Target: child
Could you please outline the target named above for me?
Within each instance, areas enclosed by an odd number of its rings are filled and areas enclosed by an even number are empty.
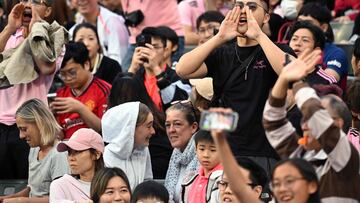
[[[154,181],[145,181],[137,186],[132,194],[131,203],[168,203],[169,201],[169,194],[167,190],[164,185]]]
[[[182,201],[191,203],[194,202],[198,203],[213,202],[217,202],[219,201],[216,183],[221,177],[222,173],[222,168],[217,150],[213,139],[210,133],[211,132],[200,130],[195,136],[194,138],[196,146],[196,154],[201,166],[198,173],[187,181],[182,184]]]

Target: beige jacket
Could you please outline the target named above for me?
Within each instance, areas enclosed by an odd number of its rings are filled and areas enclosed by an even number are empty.
[[[68,33],[65,28],[60,26],[55,20],[51,25],[45,21],[34,23],[30,34],[21,44],[14,48],[6,50],[0,54],[0,88],[6,88],[16,84],[28,83],[36,79],[38,76],[33,58],[36,58],[42,61],[51,63],[55,62],[56,58],[60,55],[64,44],[68,42]]]

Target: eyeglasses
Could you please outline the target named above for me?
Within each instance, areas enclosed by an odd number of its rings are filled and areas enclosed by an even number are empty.
[[[163,49],[164,47],[165,46],[153,45],[154,49],[158,50],[159,49]]]
[[[289,188],[293,187],[294,183],[297,181],[302,180],[306,180],[302,177],[288,177],[283,180],[281,182],[280,180],[276,180],[270,183],[270,188],[273,192],[274,191],[278,190],[281,186],[283,183],[286,188]]]
[[[237,6],[239,6],[241,10],[242,9],[246,6],[250,8],[249,9],[252,11],[256,11],[258,7],[259,7],[263,8],[266,13],[268,13],[268,10],[264,8],[264,7],[259,4],[255,2],[247,2],[245,3],[241,1],[235,1],[234,5],[234,7]]]
[[[210,25],[206,26],[208,27],[199,28],[198,33],[199,35],[203,35],[207,32],[212,34],[215,35],[215,32],[218,31],[219,27],[220,26]]]
[[[47,2],[44,0],[20,0],[21,3],[28,3],[29,2],[33,4],[34,5],[39,5],[43,4],[47,6],[48,6]]]
[[[229,182],[223,180],[219,180],[217,183],[217,185],[220,191],[225,191],[229,184]],[[253,188],[258,185],[253,183],[252,183],[248,183],[246,184],[252,188]]]
[[[77,74],[77,73],[76,69],[72,69],[66,72],[64,71],[65,72],[61,72],[61,70],[59,75],[62,80],[65,80],[67,78],[73,79],[76,78]]]

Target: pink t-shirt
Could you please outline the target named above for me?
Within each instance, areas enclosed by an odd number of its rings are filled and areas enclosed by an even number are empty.
[[[189,26],[193,27],[192,28],[192,31],[196,31],[196,21],[199,16],[206,11],[205,7],[204,0],[185,0],[181,2],[180,2],[178,6],[179,11],[182,25]]]
[[[35,98],[42,100],[47,105],[47,94],[51,86],[53,80],[54,74],[50,75],[45,75],[39,74],[39,77],[31,83],[15,85],[9,88],[4,89],[0,89],[0,123],[8,125],[12,125],[15,124],[15,114],[18,107],[26,101]],[[5,50],[8,49],[13,48],[20,44],[24,39],[22,30],[18,30],[15,34],[10,37],[6,45]],[[57,71],[60,66],[62,60],[57,60]]]
[[[131,35],[128,41],[132,44],[136,43],[135,37],[140,34],[143,28],[151,26],[153,27],[162,26],[167,26],[171,28],[176,32],[178,36],[184,36],[181,24],[180,16],[178,10],[177,0],[121,0],[122,5],[125,12],[129,13],[136,10],[141,10],[145,16],[143,21],[136,27],[129,27]]]
[[[205,203],[206,201],[206,191],[209,178],[210,177],[205,176],[204,173],[204,168],[201,166],[199,170],[199,174],[193,182],[189,191],[188,198],[188,202]],[[219,170],[223,170],[223,167],[219,164],[213,168],[209,173],[209,175],[215,171]]]
[[[360,152],[360,142],[359,135],[356,136],[351,133],[351,131],[352,130],[357,131],[354,129],[350,129],[347,135],[347,137],[348,139],[359,152]]]

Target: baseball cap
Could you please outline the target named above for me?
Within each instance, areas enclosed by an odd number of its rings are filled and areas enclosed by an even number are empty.
[[[190,79],[189,81],[191,85],[195,87],[196,91],[203,97],[208,100],[211,101],[214,93],[213,90],[212,78],[208,77],[200,79]]]
[[[63,152],[68,150],[70,148],[77,151],[80,151],[92,148],[103,153],[104,151],[104,143],[102,138],[101,135],[92,129],[88,128],[82,128],[73,133],[73,134],[69,140],[68,141],[64,141],[58,144],[57,149],[59,152]]]

